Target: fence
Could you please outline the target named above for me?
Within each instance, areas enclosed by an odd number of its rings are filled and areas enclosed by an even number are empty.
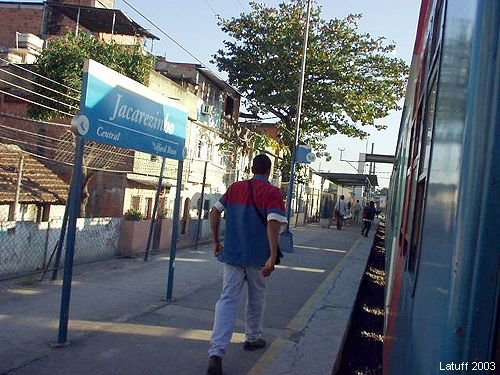
[[[63,221],[58,219],[43,223],[23,222],[0,222],[0,279],[15,275],[32,272],[46,268],[52,253],[58,241]],[[121,218],[105,218],[85,219],[78,219],[75,252],[75,263],[82,263],[115,256],[117,252]],[[61,266],[64,261],[64,251],[61,258]]]
[[[55,256],[53,255],[59,239],[62,225],[62,219],[54,219],[48,222],[37,223],[24,221],[12,222],[0,222],[0,280],[43,270],[47,268],[53,269]],[[77,226],[74,263],[78,264],[110,258],[119,255],[136,255],[143,254],[146,248],[147,238],[149,231],[150,219],[132,223],[141,224],[145,229],[139,234],[140,238],[135,240],[139,245],[136,253],[125,251],[119,248],[120,238],[123,234],[122,218],[102,218],[86,219],[80,218],[77,222]],[[170,243],[172,223],[170,219],[165,219],[157,225],[155,233],[162,237],[153,243],[153,253],[170,249]],[[195,242],[195,232],[198,224],[196,219],[193,219],[185,236],[178,237],[180,246],[192,246]],[[210,229],[208,220],[200,220],[199,240],[202,241],[210,238]],[[64,266],[64,248],[60,262],[60,267]],[[224,222],[221,222],[221,235],[224,230]],[[125,241],[133,241],[129,239]]]

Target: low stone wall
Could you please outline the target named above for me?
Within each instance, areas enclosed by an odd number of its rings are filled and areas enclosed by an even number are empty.
[[[31,272],[44,269],[48,263],[59,239],[63,220],[58,219],[43,223],[25,222],[6,222],[0,223],[0,277],[8,275]],[[121,218],[101,218],[87,219],[79,218],[77,222],[74,258],[75,263],[81,263],[116,256],[117,250]],[[65,249],[63,246],[61,265],[63,265]],[[55,257],[51,257],[53,262]]]

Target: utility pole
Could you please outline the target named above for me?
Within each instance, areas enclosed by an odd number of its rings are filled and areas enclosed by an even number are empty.
[[[303,49],[302,55],[301,70],[298,93],[296,111],[294,141],[292,151],[292,155],[290,172],[290,176],[287,193],[287,230],[289,230],[292,206],[293,184],[294,184],[296,159],[296,150],[299,138],[300,123],[303,93],[305,74],[307,52],[308,38],[310,22],[310,17],[312,0],[308,0],[306,14],[306,24],[304,32]]]
[[[17,219],[17,213],[19,209],[19,204],[20,192],[22,183],[22,179],[24,164],[24,155],[21,153],[19,157],[17,180],[16,188],[15,197],[12,215],[12,221],[16,221]]]

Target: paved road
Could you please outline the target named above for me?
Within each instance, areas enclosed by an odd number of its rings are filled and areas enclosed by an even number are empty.
[[[71,304],[69,333],[70,347],[54,349],[49,345],[57,340],[60,299],[60,283],[44,282],[0,288],[0,374],[205,374],[208,344],[213,319],[214,305],[220,292],[223,268],[213,257],[207,244],[197,249],[182,249],[177,252],[172,304],[165,301],[169,252],[151,257],[147,263],[139,259],[115,259],[75,268]],[[287,254],[270,279],[265,318],[265,337],[269,344],[266,350],[247,353],[241,349],[244,338],[243,310],[241,306],[231,345],[223,362],[224,375],[253,374],[330,374],[341,346],[373,238],[360,237],[358,226],[349,226],[340,231],[310,225],[294,229],[296,253]]]

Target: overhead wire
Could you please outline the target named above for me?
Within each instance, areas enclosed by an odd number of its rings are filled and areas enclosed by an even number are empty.
[[[237,0],[242,9],[242,10],[246,12],[247,10],[243,5],[240,0]]]
[[[74,146],[77,144],[73,141],[57,138],[42,134],[32,132],[27,130],[15,128],[4,125],[0,123],[0,128],[6,129],[28,135],[33,136],[44,141],[44,142],[53,141]],[[108,154],[112,156],[117,156],[121,158],[125,158],[138,161],[151,162],[150,158],[143,157],[136,155],[130,155],[126,153],[121,153],[116,151],[103,149],[100,147],[87,143],[85,146],[87,150],[92,151],[100,152],[104,154]],[[52,148],[53,151],[69,152],[68,151],[60,148]],[[119,164],[122,161],[115,159],[111,159]],[[38,146],[34,144],[26,143],[35,147]]]
[[[149,18],[132,5],[126,0],[122,0],[123,2],[159,31],[185,52],[199,63],[206,69],[212,73],[215,77],[222,81],[224,81],[219,75],[219,74],[211,69],[200,59],[192,53],[179,42],[165,31]],[[205,0],[205,1],[216,15],[218,15],[211,5]],[[290,130],[284,127],[284,130],[292,134],[294,133]],[[248,97],[241,95],[245,99]],[[249,131],[254,132],[250,128]],[[245,10],[243,7],[242,5],[243,10]]]
[[[127,1],[128,0],[122,0],[122,1],[153,26],[164,35],[180,48],[198,62],[203,65],[205,65],[201,60],[183,46],[174,38],[167,33],[141,12]],[[220,79],[217,74],[208,68],[206,69],[208,69]]]
[[[50,122],[49,121],[37,120],[12,114],[7,113],[3,112],[0,112],[0,116],[1,116],[13,119],[20,120],[37,123],[59,126],[67,128],[71,128],[71,125],[62,123]]]
[[[28,79],[27,78],[13,73],[7,70],[6,70],[1,69],[0,72],[3,73],[10,75],[38,86],[44,89],[54,92],[63,96],[65,96],[73,100],[78,102],[81,98],[73,97],[67,94],[47,86],[41,84],[35,81]]]
[[[209,66],[187,49],[183,45],[161,28],[154,22],[126,0],[121,0],[132,9],[160,32],[164,35],[185,52],[199,63],[206,69],[212,73],[215,77],[222,81],[224,81],[217,72],[208,67]],[[205,0],[207,4],[218,17],[219,15],[211,5]],[[244,98],[247,96],[240,95]]]
[[[220,14],[216,12],[212,5],[210,4],[208,0],[204,0],[207,5],[212,11],[215,15],[217,17],[221,16],[220,15]]]
[[[53,141],[74,146],[76,142],[59,138],[52,137],[42,134],[40,134],[21,129],[15,128],[0,124],[0,128],[2,128],[21,133],[36,137],[37,139],[41,139],[43,142]],[[104,154],[109,154],[118,156],[122,158],[129,158],[133,160],[146,161],[150,161],[150,159],[129,155],[125,153],[121,153],[110,150],[106,150],[92,145],[86,144],[86,150],[100,152]],[[66,150],[59,148],[52,147],[51,149],[54,151],[68,153],[72,154],[75,152]],[[121,161],[117,159],[110,159],[116,163],[120,163]],[[38,144],[37,144],[26,143],[37,148]],[[0,132],[0,137],[2,136]]]
[[[152,174],[132,171],[130,170],[121,170],[106,168],[102,168],[90,166],[86,166],[87,169],[104,172],[110,173],[125,174],[131,174],[142,176],[157,178],[159,176]],[[32,156],[38,158],[46,160],[52,163],[65,165],[69,167],[73,167],[73,163],[68,162],[59,160],[56,160],[52,158],[47,157],[43,155],[28,151],[24,149],[19,150],[15,152],[21,152]],[[9,139],[15,142],[19,141],[8,137],[2,136],[0,133],[0,138]],[[210,164],[220,169],[225,169],[218,166],[211,161]],[[188,160],[195,161],[199,161],[199,160],[192,158]]]
[[[125,3],[145,19],[192,57],[200,63],[205,66],[203,62],[185,48],[178,42],[170,36],[149,19],[145,16],[127,1],[124,0]],[[44,76],[4,59],[0,57],[0,61],[3,61],[10,65],[35,75],[73,91],[77,92],[79,91],[68,86]],[[0,92],[30,103],[69,116],[73,116],[73,114],[54,108],[48,106],[19,96],[2,90]],[[77,109],[77,107],[71,105],[34,92],[21,86],[19,86],[11,82],[1,80],[4,82],[13,86],[38,95],[45,98],[67,106],[71,108]],[[52,91],[65,96],[74,100],[78,100],[78,99],[61,92],[39,84],[23,77],[4,70],[8,74],[10,74],[24,80],[48,89]],[[198,121],[194,121],[194,124],[201,127],[216,133],[220,136],[225,139],[224,133],[204,125]],[[69,125],[47,122],[43,122],[46,124],[69,127]],[[220,79],[217,74],[207,67],[216,77]],[[207,3],[217,16],[217,13],[208,2]],[[24,118],[24,120],[33,121],[35,120]],[[257,133],[252,130],[247,129],[251,132]],[[131,156],[127,155],[125,156],[129,157]]]
[[[0,78],[0,82],[7,83],[5,84],[9,84],[12,86],[30,93],[41,97],[62,105],[66,106],[70,108],[77,109],[78,111],[78,107],[76,107],[70,104],[65,103],[42,94],[38,93],[34,91],[18,85]]]
[[[73,114],[59,110],[55,108],[50,107],[45,105],[28,99],[5,91],[0,89],[0,93],[14,97],[23,101],[25,101],[38,106],[54,111],[55,111],[68,116],[73,116]]]
[[[45,149],[55,151],[67,153],[73,154],[72,153],[71,151],[61,150],[53,147],[41,145],[40,144],[34,145],[32,143],[25,141],[17,139],[12,138],[4,135],[0,133],[0,137],[1,139],[5,139],[11,142],[15,142],[32,146],[34,146]],[[49,159],[52,160],[57,161],[54,159]]]
[[[2,61],[8,64],[9,65],[14,66],[24,71],[26,71],[32,74],[48,81],[64,87],[79,94],[80,94],[79,90],[78,90],[66,85],[47,77],[40,74],[32,71],[23,67],[18,64],[13,63],[5,59],[0,57],[0,61]]]

